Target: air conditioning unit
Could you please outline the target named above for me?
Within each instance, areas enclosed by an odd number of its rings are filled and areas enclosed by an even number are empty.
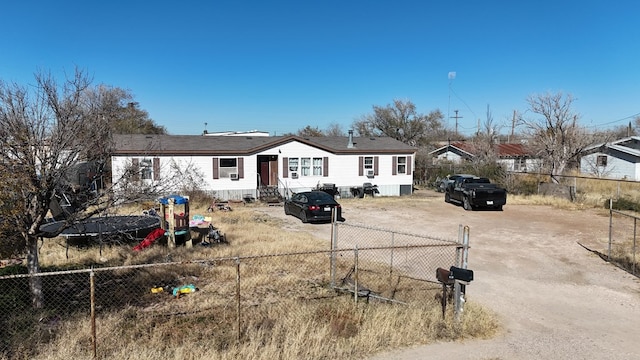
[[[236,173],[230,173],[229,176],[230,179],[233,180],[238,180],[238,174]]]
[[[370,169],[369,169],[367,170],[366,171],[366,176],[369,177],[374,177],[374,170]]]
[[[291,178],[294,179],[298,179],[298,173],[296,172],[292,172],[291,174]]]

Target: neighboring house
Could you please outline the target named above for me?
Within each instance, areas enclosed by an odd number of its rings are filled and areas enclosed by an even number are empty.
[[[268,137],[270,134],[267,132],[255,130],[247,131],[235,131],[213,132],[208,132],[206,129],[203,133],[203,135],[210,136],[263,136]]]
[[[149,183],[160,182],[176,169],[173,163],[181,167],[188,165],[195,167],[204,177],[199,185],[204,191],[215,191],[217,197],[226,200],[250,197],[259,198],[270,189],[286,197],[293,193],[312,189],[325,184],[334,184],[343,196],[350,194],[350,188],[369,183],[376,185],[381,196],[411,195],[413,187],[413,173],[416,149],[390,137],[353,137],[350,133],[350,137],[322,137],[276,136],[272,137],[256,136],[238,137],[234,136],[162,135],[115,135],[115,149],[112,155],[112,175],[114,183],[128,167],[138,168],[139,181]]]
[[[541,165],[541,160],[530,153],[524,145],[520,143],[506,143],[504,144],[494,144],[494,150],[497,156],[497,162],[503,165],[507,171],[520,172],[524,172],[536,170]],[[466,161],[470,161],[476,156],[474,148],[471,143],[457,141],[459,142],[451,142],[428,153],[433,156],[435,162],[440,162],[445,161],[453,163],[462,163]]]
[[[582,153],[580,161],[580,169],[581,173],[602,177],[618,179],[624,179],[640,181],[640,137],[636,136],[628,137],[608,143],[596,144],[585,149]]]

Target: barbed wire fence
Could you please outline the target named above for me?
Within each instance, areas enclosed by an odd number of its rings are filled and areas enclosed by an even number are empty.
[[[234,257],[47,272],[32,275],[20,273],[0,277],[0,358],[19,359],[32,357],[60,337],[79,332],[82,336],[79,340],[65,342],[71,349],[64,349],[80,358],[110,358],[109,349],[117,348],[122,339],[151,342],[156,338],[180,339],[174,328],[190,328],[197,338],[222,351],[239,342],[264,340],[258,336],[285,337],[285,333],[276,331],[279,323],[290,321],[282,317],[318,316],[318,304],[326,306],[345,299],[345,292],[357,301],[380,301],[404,304],[418,304],[434,298],[441,288],[435,277],[436,268],[463,264],[463,245],[459,242],[356,225],[334,224],[332,244],[340,244],[330,250]],[[44,306],[36,309],[32,306],[30,280],[34,277],[41,277]]]

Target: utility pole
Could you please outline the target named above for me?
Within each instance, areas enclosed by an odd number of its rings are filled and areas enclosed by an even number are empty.
[[[458,110],[454,110],[455,116],[451,117],[451,118],[455,118],[455,134],[457,137],[458,133],[458,119],[463,118],[463,117],[458,115]]]
[[[512,124],[511,129],[511,138],[515,137],[514,136],[515,127],[516,123],[516,117],[517,113],[515,109],[513,112]]]

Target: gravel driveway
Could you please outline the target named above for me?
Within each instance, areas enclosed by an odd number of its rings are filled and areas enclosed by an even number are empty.
[[[379,354],[369,360],[469,359],[640,359],[640,279],[605,262],[597,255],[582,246],[601,251],[606,248],[609,227],[608,212],[595,209],[581,211],[556,209],[548,206],[506,205],[503,211],[466,211],[455,205],[444,203],[442,194],[423,190],[420,195],[380,206],[368,198],[343,200],[343,214],[349,222],[452,239],[456,239],[459,224],[470,226],[470,243],[469,268],[474,270],[474,280],[467,288],[467,300],[480,303],[495,312],[503,323],[504,331],[494,339],[430,344],[415,348]],[[329,225],[301,224],[296,218],[284,216],[282,208],[264,209],[273,216],[286,218],[287,228],[316,233],[320,237],[329,239]]]

